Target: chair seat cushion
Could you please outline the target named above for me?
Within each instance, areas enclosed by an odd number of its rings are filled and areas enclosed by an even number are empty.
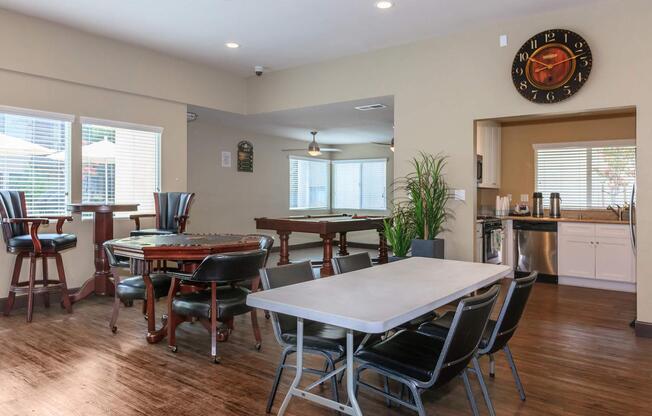
[[[355,354],[356,358],[377,368],[402,375],[426,383],[432,378],[438,359],[444,345],[444,339],[433,337],[417,332],[406,330],[402,330],[385,340],[363,349]]]
[[[146,300],[146,286],[142,276],[133,276],[120,281],[116,288],[117,295],[122,301],[133,300]],[[163,297],[167,295],[171,284],[171,276],[159,273],[150,275],[153,284],[155,297],[158,298]]]
[[[327,324],[311,321],[305,321],[304,326],[304,347],[309,348],[328,351],[343,354],[346,352],[346,336],[347,330],[342,328]],[[297,336],[296,331],[281,334],[282,339],[287,343],[295,346],[297,342]],[[354,344],[357,348],[366,334],[356,332],[354,335]]]
[[[226,286],[224,287],[218,287],[216,296],[218,309],[217,319],[221,321],[249,312],[253,309],[246,305],[246,297],[250,292],[247,288]],[[172,300],[172,309],[178,315],[209,319],[211,318],[211,294],[210,290],[203,290],[203,291],[178,295]]]
[[[446,337],[451,326],[455,313],[454,311],[450,311],[431,322],[425,323],[419,327],[418,331],[425,334],[442,338]],[[481,341],[479,345],[479,350],[485,349],[490,341],[491,335],[497,322],[493,320],[489,320]]]
[[[76,235],[70,234],[55,234],[38,234],[38,238],[41,243],[43,251],[54,252],[63,250],[75,247],[77,243],[77,239]],[[11,250],[24,250],[29,251],[33,250],[33,243],[30,235],[22,235],[11,238],[7,241],[7,248]]]
[[[139,230],[133,230],[130,232],[130,236],[137,236],[158,235],[166,235],[177,234],[177,230],[175,229],[143,229]]]

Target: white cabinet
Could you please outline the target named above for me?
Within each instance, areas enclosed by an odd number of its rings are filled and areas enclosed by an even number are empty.
[[[500,124],[492,122],[478,122],[476,136],[477,142],[476,153],[482,156],[483,162],[482,182],[477,184],[479,188],[492,188],[497,189],[500,187],[501,165],[501,128]]]
[[[635,282],[635,272],[634,257],[629,238],[629,229],[627,225],[613,224],[567,223],[560,223],[558,238],[558,272],[560,276],[588,278],[602,280],[631,283]]]

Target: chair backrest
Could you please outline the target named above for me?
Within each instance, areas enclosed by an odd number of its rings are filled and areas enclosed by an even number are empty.
[[[119,267],[119,262],[113,251],[113,246],[111,245],[111,241],[107,241],[103,243],[103,247],[110,267]]]
[[[311,263],[308,261],[292,264],[271,268],[264,268],[260,270],[260,277],[264,290],[268,290],[305,282],[315,279],[312,269]],[[296,330],[296,318],[286,315],[272,312],[271,315],[275,337],[280,344],[284,344],[281,335]]]
[[[508,291],[489,341],[487,345],[481,352],[484,353],[492,353],[503,348],[514,334],[518,326],[535,283],[538,276],[538,272],[533,272],[529,275],[521,278],[515,278],[510,284]]]
[[[266,267],[269,256],[271,252],[272,247],[274,243],[274,238],[270,236],[262,234],[255,234],[255,236],[259,237],[260,241],[259,248],[266,251],[263,268],[264,267]]]
[[[199,282],[210,282],[227,283],[247,281],[258,277],[259,270],[263,265],[264,259],[266,254],[264,250],[247,251],[224,253],[211,255],[205,258],[188,280]]]
[[[185,231],[185,220],[178,222],[178,218],[184,218],[188,216],[191,204],[194,197],[194,193],[175,192],[159,192],[154,194],[156,218],[156,226],[158,229],[171,230],[181,233]]]
[[[332,258],[332,263],[335,273],[339,274],[362,269],[368,268],[373,266],[370,256],[368,252],[363,252],[361,253],[353,254],[346,256]]]
[[[459,303],[448,334],[431,380],[430,386],[435,384],[439,385],[445,383],[457,375],[467,367],[477,349],[488,322],[492,309],[496,302],[500,288],[499,284],[494,286],[483,294],[463,299]]]
[[[27,217],[25,197],[25,193],[20,191],[0,191],[0,219],[10,218],[23,218]],[[14,237],[27,234],[28,230],[25,224],[14,224],[2,223],[2,228],[3,238],[5,242]]]

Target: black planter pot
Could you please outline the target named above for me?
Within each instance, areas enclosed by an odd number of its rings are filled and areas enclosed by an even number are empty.
[[[411,248],[411,253],[413,257],[424,257],[444,259],[444,240],[437,238],[433,240],[412,239]]]
[[[393,262],[407,259],[410,257],[404,256],[389,256],[388,261],[389,263]]]

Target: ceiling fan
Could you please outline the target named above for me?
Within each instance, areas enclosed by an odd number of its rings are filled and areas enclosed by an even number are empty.
[[[391,151],[394,152],[394,138],[393,136],[390,143],[375,142],[371,142],[374,144],[384,146],[389,146]]]
[[[316,136],[318,132],[314,130],[310,132],[313,137],[311,142],[308,147],[307,151],[310,156],[318,156],[322,154],[322,152],[341,152],[341,149],[333,148],[320,148],[319,144],[316,141]],[[283,152],[290,151],[302,151],[307,149],[282,149]]]

